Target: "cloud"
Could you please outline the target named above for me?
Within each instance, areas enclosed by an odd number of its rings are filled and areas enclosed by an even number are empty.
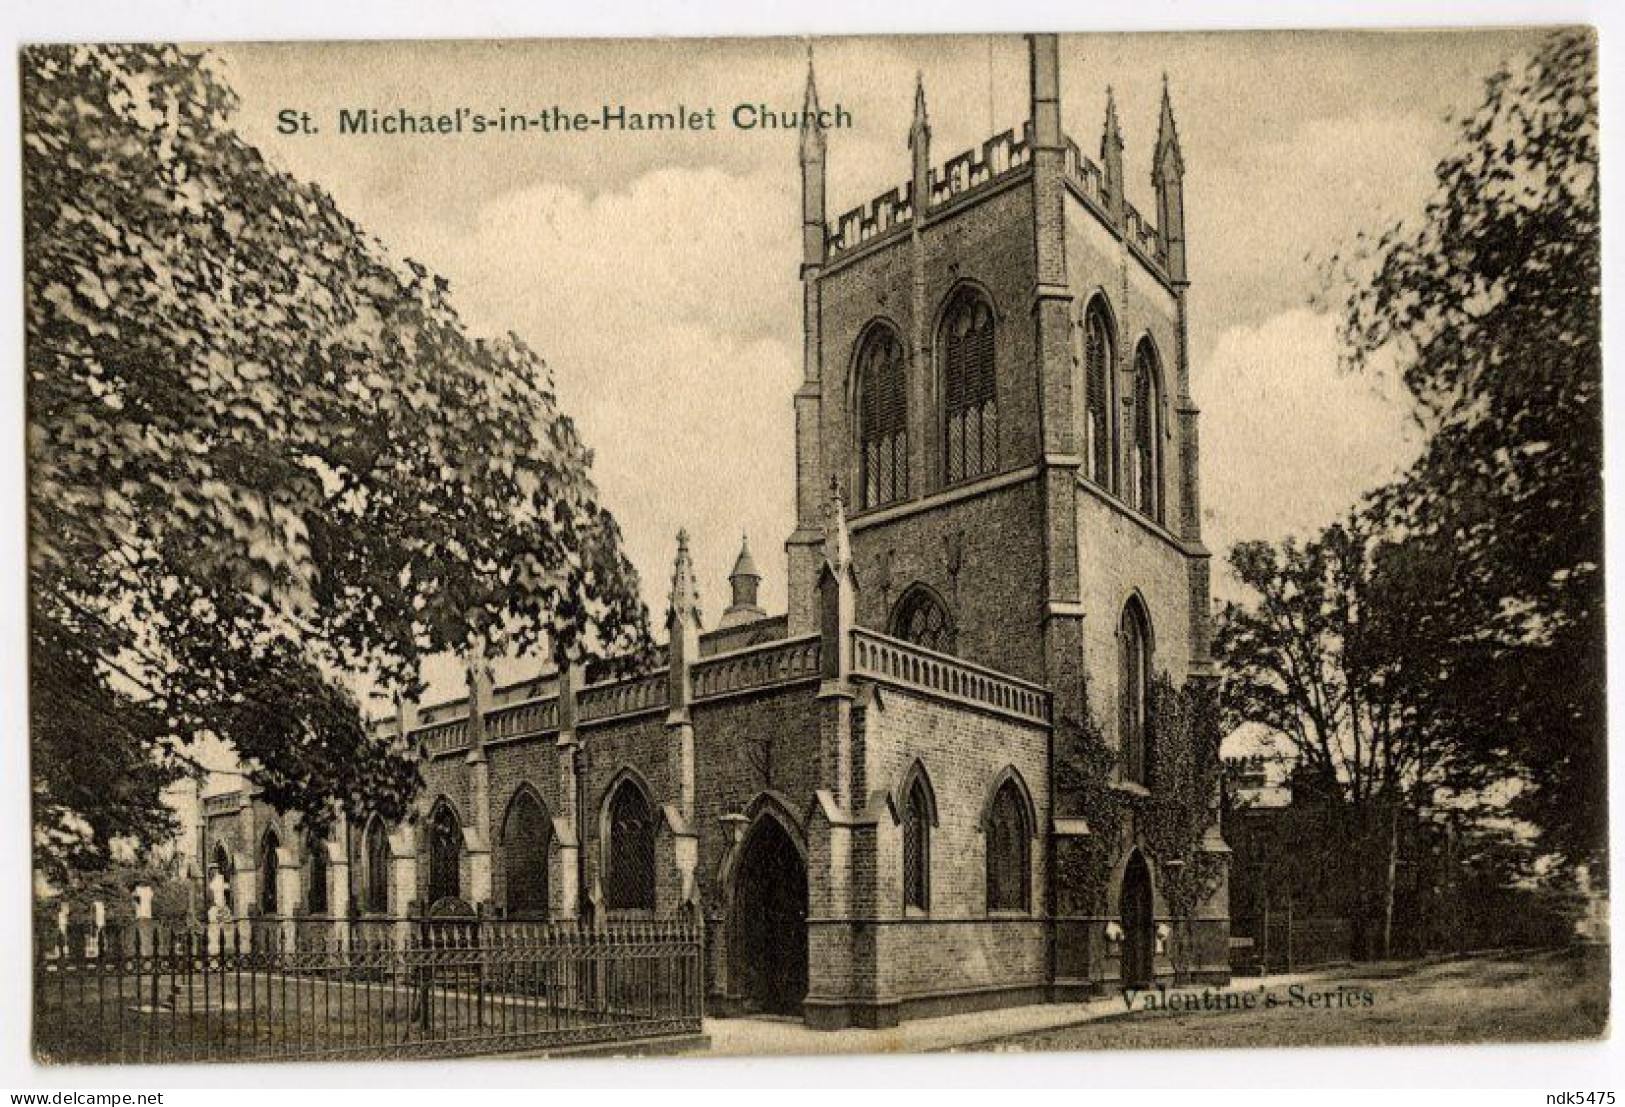
[[[415,110],[617,103],[647,109],[748,102],[797,107],[807,64],[798,39],[391,44],[286,44],[225,47],[244,104],[237,125],[279,164],[330,189],[343,207],[396,252],[414,256],[453,281],[453,301],[478,332],[516,331],[553,365],[562,403],[597,454],[596,476],[659,614],[678,526],[691,529],[707,616],[714,622],[726,602],[725,574],[745,530],[765,572],[764,603],[782,610],[784,579],[778,548],[792,521],[794,446],[790,398],[800,373],[796,135],[781,131],[402,140],[277,133],[276,111],[293,105],[331,122],[340,108],[409,106]],[[1191,343],[1196,401],[1202,405],[1207,538],[1218,556],[1235,540],[1313,531],[1400,467],[1415,451],[1404,400],[1374,381],[1339,374],[1333,321],[1299,306],[1316,287],[1307,261],[1420,205],[1435,163],[1455,138],[1444,116],[1471,108],[1500,57],[1533,41],[1534,31],[1479,33],[1067,36],[1062,45],[1063,109],[1069,134],[1094,157],[1108,84],[1114,87],[1126,135],[1129,197],[1150,212],[1149,169],[1165,71],[1170,76],[1188,170],[1186,189],[1193,273]],[[833,216],[907,179],[915,72],[926,80],[935,164],[1026,118],[1027,56],[1020,36],[820,39],[815,48],[822,101],[846,106],[856,123],[829,136],[829,215]]]
[[[1276,315],[1255,326],[1231,327],[1219,336],[1212,354],[1193,370],[1192,390],[1201,409],[1202,477],[1205,535],[1220,558],[1238,540],[1307,534],[1334,520],[1363,494],[1394,476],[1416,456],[1420,440],[1405,397],[1391,376],[1355,375],[1340,369],[1335,317],[1303,308]],[[1215,587],[1222,592],[1227,582],[1221,573]]]
[[[433,227],[401,247],[448,276],[458,308],[479,332],[517,331],[541,353],[555,373],[562,407],[576,420],[595,455],[595,479],[624,532],[629,553],[643,576],[645,597],[657,615],[663,605],[678,528],[690,530],[707,617],[714,622],[727,602],[726,574],[746,532],[767,575],[763,597],[770,607],[783,606],[783,578],[772,555],[791,528],[794,452],[791,396],[800,376],[800,305],[796,282],[796,199],[784,175],[741,175],[714,168],[665,167],[643,174],[617,190],[594,195],[560,184],[540,184],[501,195],[480,207],[469,225]]]

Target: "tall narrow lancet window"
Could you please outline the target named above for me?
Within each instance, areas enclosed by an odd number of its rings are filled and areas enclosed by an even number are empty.
[[[1162,432],[1161,420],[1160,367],[1155,350],[1149,341],[1143,341],[1136,352],[1134,375],[1134,441],[1133,504],[1142,513],[1160,522],[1163,518],[1161,458]]]
[[[857,411],[859,435],[861,506],[867,508],[903,499],[908,493],[907,405],[905,359],[901,342],[892,327],[881,325],[871,328],[862,345],[857,361]]]
[[[505,884],[505,905],[508,917],[529,918],[544,917],[548,911],[548,866],[551,828],[545,807],[533,792],[523,790],[516,794],[509,806],[502,833],[502,861]]]
[[[1090,304],[1085,317],[1083,335],[1085,410],[1083,451],[1087,478],[1099,487],[1113,491],[1113,427],[1111,393],[1114,353],[1110,323],[1102,304],[1098,299]]]
[[[1030,836],[1025,801],[1015,780],[1007,779],[999,788],[990,810],[986,829],[986,906],[991,911],[1018,911],[1030,909]]]
[[[608,843],[607,870],[604,889],[606,905],[612,909],[654,910],[655,904],[655,816],[651,805],[640,788],[630,780],[623,780],[613,795],[608,810]]]
[[[945,607],[930,590],[922,586],[916,586],[907,590],[897,603],[892,616],[890,632],[893,636],[934,651],[953,654],[955,645],[952,626]]]
[[[280,841],[274,830],[268,830],[261,841],[260,859],[259,908],[262,915],[273,916],[279,915],[278,880]]]
[[[939,345],[942,368],[944,416],[944,475],[949,484],[996,471],[998,464],[998,419],[994,357],[995,322],[992,308],[986,297],[968,288],[958,291],[944,317]]]
[[[228,913],[235,912],[235,879],[234,868],[230,856],[223,843],[217,843],[214,853],[214,868],[223,881],[222,885],[224,906]]]
[[[329,914],[329,898],[328,891],[329,871],[327,845],[321,839],[313,837],[307,840],[307,852],[309,860],[306,900],[306,913],[319,916]]]
[[[905,797],[902,829],[904,906],[926,911],[929,907],[931,810],[930,800],[923,780],[916,776]]]
[[[381,820],[375,817],[369,822],[364,841],[365,886],[364,907],[367,912],[377,914],[387,913],[389,909],[389,869],[391,853],[387,835]]]
[[[1149,738],[1152,661],[1149,623],[1141,604],[1135,599],[1125,607],[1119,626],[1119,727],[1120,761],[1124,778],[1135,783],[1146,784],[1149,755]]]
[[[428,903],[431,907],[442,900],[459,898],[461,893],[462,832],[459,820],[449,803],[442,802],[435,807],[429,825],[429,866]]]

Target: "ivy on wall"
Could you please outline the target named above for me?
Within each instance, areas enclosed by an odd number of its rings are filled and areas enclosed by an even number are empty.
[[[1122,782],[1117,751],[1108,741],[1085,695],[1082,720],[1064,717],[1057,724],[1056,783],[1064,809],[1084,819],[1090,833],[1070,840],[1057,857],[1059,910],[1063,914],[1105,914],[1115,861],[1136,844],[1156,863],[1158,887],[1173,918],[1187,921],[1197,906],[1215,890],[1223,874],[1223,859],[1200,849],[1212,821],[1221,768],[1216,690],[1210,682],[1192,681],[1177,686],[1165,672],[1157,674],[1150,690],[1148,785],[1144,788]]]

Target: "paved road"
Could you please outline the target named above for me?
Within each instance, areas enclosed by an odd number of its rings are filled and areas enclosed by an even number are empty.
[[[1296,985],[1239,981],[1208,996],[1205,1005],[1200,989],[1181,989],[1167,1005],[1157,996],[1136,996],[1136,1009],[1083,1023],[1016,1034],[960,1048],[1046,1050],[1300,1046],[1547,1041],[1597,1037],[1606,1031],[1608,1006],[1608,948],[1588,947],[1582,949],[1491,955],[1431,962],[1355,967]]]

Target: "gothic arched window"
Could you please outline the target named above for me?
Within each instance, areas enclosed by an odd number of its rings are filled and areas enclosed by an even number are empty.
[[[329,897],[328,892],[329,868],[326,842],[318,838],[310,838],[307,843],[307,852],[309,860],[308,885],[306,899],[306,913],[312,915],[326,915],[329,910]]]
[[[535,794],[527,789],[518,792],[510,803],[502,831],[502,860],[505,883],[505,902],[509,917],[544,916],[548,913],[548,869],[551,828],[545,807]]]
[[[375,817],[369,823],[364,839],[365,888],[364,907],[367,912],[382,914],[389,911],[389,869],[391,854],[387,836],[382,821]]]
[[[1122,771],[1125,779],[1144,784],[1147,776],[1152,664],[1150,626],[1142,605],[1136,600],[1131,600],[1122,613],[1119,630],[1119,737]]]
[[[434,808],[429,827],[429,871],[427,903],[430,907],[442,900],[459,898],[461,893],[462,832],[459,819],[449,803],[443,801]]]
[[[1162,432],[1161,421],[1160,365],[1154,348],[1148,340],[1141,343],[1136,353],[1134,376],[1134,467],[1132,487],[1134,506],[1144,514],[1159,521],[1163,519],[1161,457]]]
[[[895,606],[891,621],[890,635],[934,651],[944,653],[953,653],[955,645],[953,629],[945,607],[930,590],[922,586],[914,586],[906,591]]]
[[[1025,800],[1015,779],[1006,779],[997,792],[990,809],[986,829],[986,901],[988,910],[1028,910],[1030,903],[1030,833]]]
[[[1088,307],[1083,326],[1083,346],[1085,413],[1082,442],[1086,477],[1101,488],[1113,490],[1113,444],[1114,440],[1111,396],[1114,366],[1114,351],[1110,322],[1102,301],[1097,298]]]
[[[905,795],[902,830],[903,862],[903,888],[905,908],[928,910],[930,891],[930,841],[932,817],[931,801],[922,775],[916,775]]]
[[[234,867],[224,843],[217,843],[214,852],[214,867],[222,879],[224,906],[228,913],[233,913],[235,909]]]
[[[859,482],[862,508],[872,507],[902,499],[908,495],[907,400],[904,349],[895,331],[889,326],[881,325],[871,328],[860,349],[857,362],[857,418],[859,430]]]
[[[957,293],[944,317],[939,343],[942,366],[944,416],[944,479],[950,484],[995,471],[998,466],[998,420],[994,350],[995,324],[993,310],[986,297],[966,287]]]
[[[275,916],[279,914],[278,881],[280,842],[275,830],[267,830],[261,842],[260,863],[259,907],[262,915]]]
[[[655,833],[654,812],[643,792],[632,780],[623,780],[617,787],[609,803],[607,871],[604,884],[605,904],[612,909],[630,909],[653,910],[655,906]]]

